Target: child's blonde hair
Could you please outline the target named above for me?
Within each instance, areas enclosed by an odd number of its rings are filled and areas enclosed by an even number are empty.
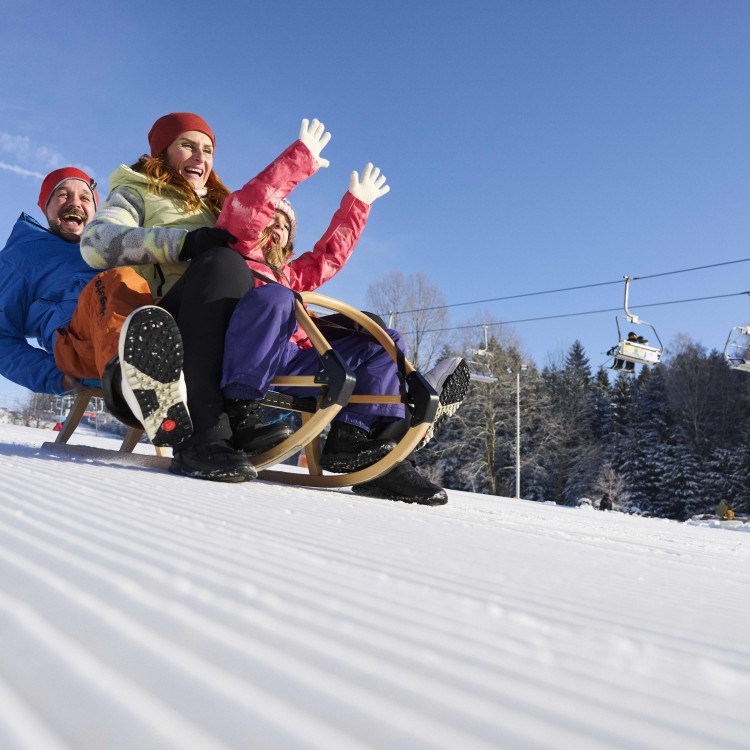
[[[293,242],[289,241],[284,248],[277,242],[272,240],[272,234],[273,226],[269,225],[264,229],[259,238],[258,243],[258,247],[262,248],[265,261],[277,277],[282,275],[281,267],[285,264],[292,254],[293,250]]]

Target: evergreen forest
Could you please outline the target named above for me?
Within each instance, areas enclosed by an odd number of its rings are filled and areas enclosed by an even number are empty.
[[[497,380],[491,383],[474,382],[458,413],[438,429],[435,439],[420,453],[420,467],[427,470],[432,478],[450,488],[513,497],[516,490],[516,428],[520,423],[520,498],[571,505],[589,502],[595,507],[606,492],[618,511],[682,520],[701,513],[712,513],[720,501],[726,501],[738,514],[750,512],[750,375],[730,368],[721,353],[707,350],[687,339],[680,340],[658,365],[638,368],[633,375],[601,368],[593,373],[581,342],[575,341],[558,364],[540,369],[525,363],[518,348],[490,339],[484,360]],[[517,405],[517,382],[520,386],[520,399]]]

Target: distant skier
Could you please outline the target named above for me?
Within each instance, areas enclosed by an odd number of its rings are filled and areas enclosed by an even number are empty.
[[[717,506],[716,511],[716,515],[720,518],[724,520],[734,520],[734,511],[730,505],[725,501],[721,501]]]

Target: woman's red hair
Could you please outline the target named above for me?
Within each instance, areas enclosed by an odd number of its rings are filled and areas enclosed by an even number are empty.
[[[182,203],[187,211],[192,213],[198,210],[202,201],[217,218],[230,191],[223,183],[214,170],[210,172],[205,186],[208,191],[203,198],[199,197],[190,183],[167,163],[165,153],[154,157],[145,154],[131,167],[134,171],[144,174],[150,181],[149,189],[159,196],[166,189],[176,194],[177,200]]]

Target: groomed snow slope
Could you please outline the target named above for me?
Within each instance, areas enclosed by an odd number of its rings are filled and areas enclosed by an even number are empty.
[[[359,498],[346,491],[321,491],[264,483],[224,485],[182,478],[151,469],[115,467],[94,461],[59,459],[38,449],[50,431],[0,426],[0,748],[180,748],[390,748],[576,748],[749,748],[750,740],[750,533],[451,491],[448,506],[431,508]],[[110,446],[115,442],[85,436],[73,441]]]

